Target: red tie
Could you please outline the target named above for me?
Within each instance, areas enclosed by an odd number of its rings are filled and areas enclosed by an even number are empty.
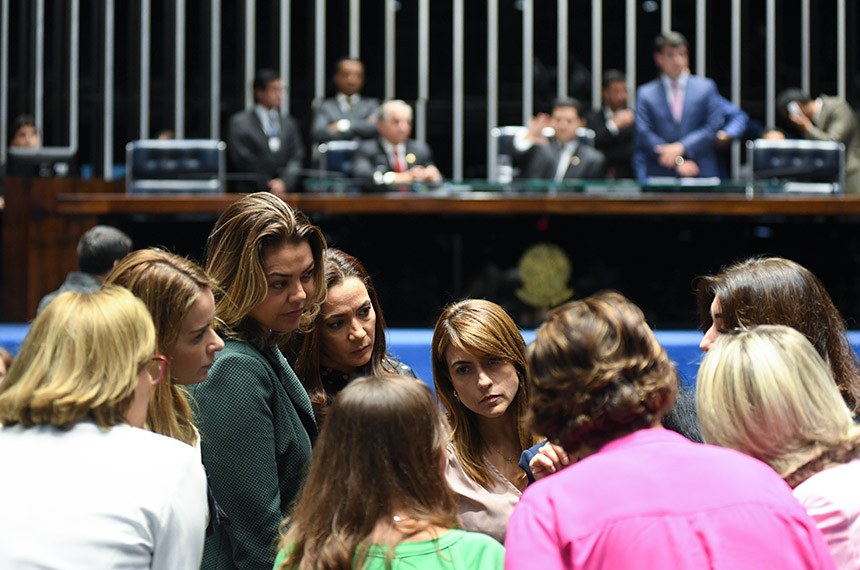
[[[400,155],[398,152],[397,147],[393,147],[394,167],[394,172],[398,173],[406,172],[405,171]]]

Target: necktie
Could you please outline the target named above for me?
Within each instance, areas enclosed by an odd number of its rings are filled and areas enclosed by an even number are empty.
[[[676,122],[680,122],[683,109],[683,101],[680,86],[677,80],[673,80],[672,83],[672,114]]]
[[[405,172],[405,170],[400,154],[395,146],[394,148],[393,146],[394,170],[395,172],[400,173]]]
[[[269,111],[269,116],[268,135],[271,137],[278,137],[280,130],[280,118],[278,112],[274,110]]]

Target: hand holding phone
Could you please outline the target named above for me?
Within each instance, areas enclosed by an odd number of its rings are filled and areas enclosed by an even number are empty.
[[[787,106],[787,110],[790,115],[800,116],[802,112],[798,102],[794,101],[790,101]]]

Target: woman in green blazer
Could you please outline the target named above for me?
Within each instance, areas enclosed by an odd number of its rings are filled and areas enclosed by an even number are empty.
[[[326,245],[321,231],[304,216],[270,193],[261,192],[241,197],[220,216],[208,240],[206,268],[221,288],[216,297],[216,319],[219,332],[227,341],[204,383],[192,387],[201,435],[201,449],[213,493],[231,522],[216,527],[206,541],[202,569],[271,569],[275,556],[274,544],[278,525],[292,503],[305,475],[317,429],[309,397],[278,347],[295,331],[312,323],[325,296],[323,255]]]

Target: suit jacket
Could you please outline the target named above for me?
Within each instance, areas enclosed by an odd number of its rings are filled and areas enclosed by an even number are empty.
[[[352,107],[350,111],[344,113],[336,97],[324,99],[314,112],[311,127],[311,138],[314,145],[332,140],[372,139],[377,135],[377,126],[368,119],[377,111],[380,102],[374,98],[360,98]],[[332,132],[328,125],[342,119],[349,119],[351,128],[343,132]]]
[[[275,556],[272,540],[277,536],[277,528],[300,489],[311,457],[311,447],[317,432],[309,396],[279,350],[273,347],[260,351],[245,342],[229,339],[217,357],[206,382],[189,387],[196,405],[195,416],[199,422],[202,458],[208,472],[212,493],[230,520],[229,525],[216,525],[212,534],[205,539],[202,570],[242,569],[271,570]]]
[[[362,142],[354,154],[352,160],[352,175],[356,178],[372,180],[374,173],[379,172],[383,173],[395,170],[380,141],[379,137],[374,139]],[[426,143],[409,138],[405,143],[406,147],[406,154],[404,158],[407,169],[417,166],[429,166],[434,164],[432,151]]]
[[[805,138],[824,141],[837,141],[845,144],[846,168],[846,185],[845,192],[850,193],[860,193],[860,127],[856,116],[853,110],[845,100],[837,97],[821,96],[822,105],[817,118],[810,130],[805,133]]]
[[[668,169],[659,164],[655,146],[681,141],[685,149],[685,157],[696,162],[700,170],[699,177],[720,177],[720,166],[715,147],[716,133],[723,126],[724,120],[719,93],[713,80],[690,75],[688,79],[684,97],[682,114],[680,122],[675,121],[668,103],[667,95],[662,82],[659,78],[640,86],[637,92],[635,152],[638,178],[678,176],[675,169]]]
[[[635,131],[635,126],[631,125],[618,130],[616,134],[607,127],[606,108],[586,113],[586,126],[595,132],[594,147],[602,152],[606,158],[607,168],[613,170],[615,178],[634,178],[635,174],[632,165],[633,143]]]
[[[561,145],[554,138],[549,140],[549,145],[535,144],[526,151],[524,156],[520,178],[531,179],[544,179],[551,180],[555,178],[562,150]],[[606,160],[604,155],[599,151],[586,144],[580,142],[572,156],[564,175],[564,180],[581,179],[600,179],[605,177],[606,169]]]
[[[277,178],[285,182],[288,190],[295,191],[305,156],[303,143],[296,122],[289,115],[281,115],[280,126],[280,147],[275,153],[270,150],[268,136],[254,108],[234,114],[230,119],[227,139],[229,163],[231,172],[255,174],[255,179],[248,191],[266,190],[268,181]]]

